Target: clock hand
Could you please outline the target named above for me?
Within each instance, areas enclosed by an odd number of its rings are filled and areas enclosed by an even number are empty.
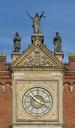
[[[30,96],[38,103],[43,104],[41,105],[45,104],[45,103],[36,98],[31,94],[33,93],[29,93]]]

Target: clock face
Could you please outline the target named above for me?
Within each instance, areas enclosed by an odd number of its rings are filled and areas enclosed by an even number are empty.
[[[41,116],[47,113],[51,110],[53,103],[53,99],[51,93],[45,89],[40,87],[34,87],[32,88],[31,88],[27,91],[24,93],[22,100],[22,104],[25,111],[30,114],[34,116]]]

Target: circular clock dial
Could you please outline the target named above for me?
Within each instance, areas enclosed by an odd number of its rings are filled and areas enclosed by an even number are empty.
[[[51,93],[45,89],[40,87],[35,87],[31,88],[27,91],[24,93],[22,100],[22,104],[25,111],[32,115],[37,116],[41,116],[45,114],[52,108],[53,100]]]

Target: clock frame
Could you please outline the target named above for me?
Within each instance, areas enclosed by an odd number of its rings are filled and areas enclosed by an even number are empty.
[[[35,117],[39,116],[42,116],[46,114],[51,110],[53,103],[53,99],[51,94],[47,89],[40,87],[33,87],[31,88],[25,92],[22,98],[22,104],[25,111],[33,116],[37,116]]]
[[[47,122],[59,121],[59,81],[57,80],[38,80],[40,81],[36,80],[35,81],[33,80],[17,80],[16,83],[16,109],[15,113],[16,115],[16,119],[17,121],[28,122],[32,121],[33,122],[39,122],[37,121],[44,122],[42,121]],[[51,100],[52,104],[51,102],[51,107],[48,108],[46,112],[42,114],[43,113],[39,114],[34,114],[28,111],[27,108],[24,108],[23,103],[23,98],[27,93],[30,89],[37,88],[37,87],[41,89],[41,88],[46,90],[45,91],[45,92],[47,91],[50,96],[52,101]],[[43,99],[41,98],[42,101],[40,102],[43,102]],[[33,104],[34,106],[34,103],[32,100]],[[36,106],[38,106],[37,104]],[[39,100],[39,97],[38,98]],[[40,106],[41,108],[41,105]]]

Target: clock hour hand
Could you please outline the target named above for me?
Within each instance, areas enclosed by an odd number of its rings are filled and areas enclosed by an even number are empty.
[[[44,105],[44,102],[41,101],[33,96],[32,93],[29,93],[30,96],[38,103]]]

